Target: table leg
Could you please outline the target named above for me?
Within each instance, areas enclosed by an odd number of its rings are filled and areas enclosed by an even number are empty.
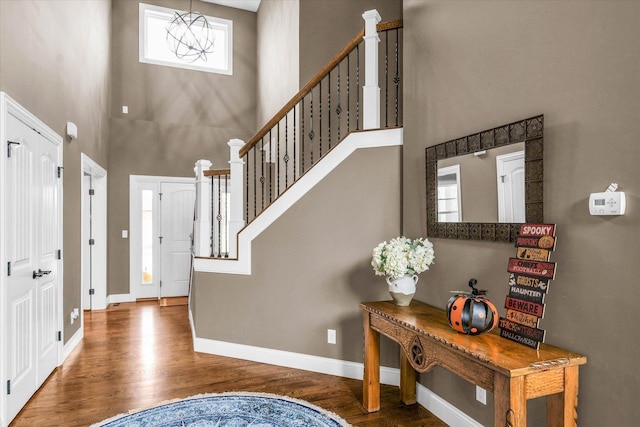
[[[369,412],[379,411],[380,407],[380,334],[370,328],[370,313],[365,311],[363,324],[364,332],[364,367],[363,390],[363,406]]]
[[[408,405],[414,404],[417,402],[416,395],[416,383],[417,377],[416,372],[409,362],[407,356],[401,347],[400,352],[401,367],[400,374],[400,386],[401,400],[403,404]]]
[[[571,366],[564,368],[564,392],[547,396],[547,426],[577,426],[578,383],[578,366]]]
[[[524,376],[510,378],[496,372],[494,375],[494,426],[499,427],[525,427],[527,422],[526,400],[524,386]]]

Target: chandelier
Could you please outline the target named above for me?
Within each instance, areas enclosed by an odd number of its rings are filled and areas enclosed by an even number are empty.
[[[166,26],[169,49],[175,54],[177,58],[189,63],[195,62],[199,59],[206,61],[208,54],[213,52],[215,35],[210,25],[205,16],[197,12],[192,12],[192,0],[190,0],[190,5],[189,12],[180,13],[179,11],[175,11],[172,19]]]

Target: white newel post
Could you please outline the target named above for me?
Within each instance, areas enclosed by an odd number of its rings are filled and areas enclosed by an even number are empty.
[[[377,24],[381,21],[381,17],[376,9],[364,11],[362,16],[365,22],[365,33],[364,37],[365,47],[365,85],[363,89],[363,129],[380,129],[380,90],[378,82],[378,46],[380,41],[377,31]]]
[[[196,161],[194,169],[196,180],[196,202],[194,228],[194,255],[197,256],[207,257],[211,256],[211,235],[211,185],[210,178],[204,176],[204,171],[209,170],[212,164],[209,160],[201,160]]]
[[[244,197],[243,193],[244,187],[244,162],[239,155],[239,151],[244,145],[244,141],[237,139],[231,139],[228,143],[230,150],[230,158],[229,162],[230,166],[230,215],[228,228],[229,250],[229,258],[238,258],[237,237],[238,233],[245,225],[243,213],[243,205]]]

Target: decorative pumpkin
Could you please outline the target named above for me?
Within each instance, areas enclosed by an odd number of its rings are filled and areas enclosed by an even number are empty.
[[[450,325],[458,332],[471,335],[478,335],[490,331],[498,324],[499,316],[495,305],[484,296],[487,291],[476,289],[477,279],[471,279],[468,284],[472,289],[471,293],[460,291],[452,291],[457,294],[449,299],[447,307],[447,315]]]

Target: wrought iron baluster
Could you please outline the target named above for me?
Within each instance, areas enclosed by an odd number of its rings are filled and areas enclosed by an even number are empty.
[[[360,58],[359,49],[359,45],[360,44],[356,45],[356,89],[357,87],[356,94],[356,130],[359,130],[359,113],[360,93],[359,70],[359,64]]]
[[[331,93],[331,71],[329,71],[328,74],[328,94],[327,98],[328,122],[327,126],[328,132],[328,137],[327,135],[328,143],[328,148],[330,151],[331,147]]]
[[[225,181],[224,179],[225,184],[224,211],[225,236],[226,245],[225,246],[225,258],[229,258],[229,240],[230,238],[229,233],[228,202],[228,182],[230,178],[230,175],[225,175]]]
[[[301,112],[300,116],[301,124],[301,130],[300,153],[301,163],[299,173],[300,175],[304,173],[305,147],[305,130],[304,125],[305,121],[304,108],[305,98],[303,97],[301,104]]]
[[[293,178],[292,178],[295,183],[296,177],[296,166],[298,162],[298,159],[296,155],[296,145],[297,147],[296,140],[296,129],[297,125],[296,116],[296,108],[294,105],[293,114]]]
[[[337,70],[337,82],[336,80],[337,88],[337,92],[338,104],[336,108],[336,114],[338,123],[337,128],[337,142],[341,141],[340,140],[340,135],[341,115],[341,111],[342,113],[341,106],[341,85],[340,87],[341,80],[340,67],[340,63],[338,63]]]
[[[288,119],[289,115],[288,112],[285,116],[285,154],[283,159],[285,166],[284,164],[285,170],[285,191],[288,187],[288,173],[289,167],[288,163],[289,161],[288,148]],[[295,115],[295,105],[293,110]]]
[[[269,205],[272,201],[272,184],[273,178],[272,180],[273,162],[272,164],[273,158],[273,151],[274,149],[273,144],[272,129],[270,129],[269,132],[268,153],[268,157],[266,162],[268,175],[268,179],[269,183],[268,182],[269,194]]]
[[[395,49],[395,75],[394,79],[395,87],[395,125],[399,127],[399,85],[400,81],[399,70],[399,29],[394,30],[396,34]]]
[[[310,118],[309,127],[310,125],[309,137],[310,143],[309,141],[310,147],[309,146],[310,157],[310,165],[311,167],[314,163],[313,152],[313,140],[315,135],[314,131],[313,116],[313,88],[310,92]]]
[[[256,160],[257,154],[257,146],[252,147],[253,155],[253,162],[254,176],[253,180],[254,194],[254,212],[253,216],[254,220],[257,215],[257,186],[258,182],[257,175],[257,158]]]
[[[261,175],[260,179],[261,187],[261,213],[263,209],[264,211],[265,191],[265,174],[264,167],[265,163],[264,152],[264,137],[262,137],[260,141],[261,141]]]
[[[322,80],[320,80],[319,85],[319,94],[318,107],[319,129],[319,147],[318,158],[320,159],[322,156]]]
[[[346,58],[347,62],[347,71],[346,75],[347,79],[347,106],[346,119],[347,135],[350,131],[350,54],[348,54]]]
[[[388,127],[388,105],[389,83],[389,70],[388,66],[389,48],[389,31],[385,31],[385,127]]]
[[[246,170],[245,177],[245,190],[244,194],[246,194],[245,207],[245,223],[247,223],[248,225],[249,219],[249,153],[247,152],[244,157],[245,157]]]
[[[277,135],[276,158],[277,163],[276,172],[276,190],[277,194],[276,198],[279,197],[280,193],[280,121],[278,121],[277,128]],[[286,115],[285,118],[286,120]]]

